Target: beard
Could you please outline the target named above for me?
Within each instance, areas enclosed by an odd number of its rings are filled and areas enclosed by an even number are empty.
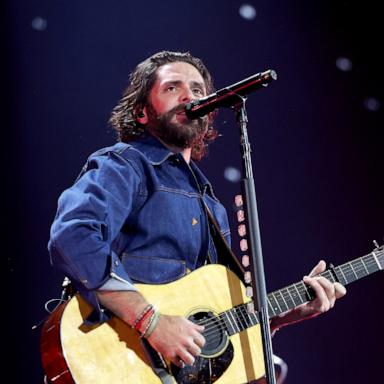
[[[185,110],[185,105],[180,105],[173,108],[167,112],[160,115],[156,112],[151,104],[147,105],[148,120],[148,130],[167,144],[182,149],[193,147],[194,145],[202,143],[208,128],[208,118],[206,117],[194,119],[192,120],[183,115],[183,121],[177,121],[178,117],[177,115]]]

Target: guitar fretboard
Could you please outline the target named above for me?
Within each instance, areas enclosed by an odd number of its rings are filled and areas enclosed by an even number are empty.
[[[369,254],[336,267],[331,267],[322,273],[318,275],[326,278],[332,282],[339,282],[345,286],[355,281],[367,276],[384,268],[384,250],[381,248]],[[314,299],[315,295],[311,288],[302,281],[273,292],[268,295],[268,313],[271,318],[287,311],[301,304],[305,303]],[[247,304],[242,304],[224,312],[219,315],[219,320],[229,335],[233,335],[259,323],[257,314],[247,310]]]

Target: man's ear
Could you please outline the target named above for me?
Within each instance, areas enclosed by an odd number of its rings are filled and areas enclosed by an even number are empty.
[[[136,121],[142,125],[146,125],[148,123],[148,119],[147,108],[146,106],[143,108],[138,110],[136,116]]]

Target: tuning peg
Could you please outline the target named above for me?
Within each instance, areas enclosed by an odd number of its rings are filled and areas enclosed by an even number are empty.
[[[375,240],[373,240],[373,243],[376,248],[380,248],[380,247],[377,241]]]

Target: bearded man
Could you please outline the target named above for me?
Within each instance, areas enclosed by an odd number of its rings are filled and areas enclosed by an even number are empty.
[[[136,287],[135,283],[162,284],[176,280],[206,264],[219,262],[218,253],[210,231],[208,213],[212,215],[226,243],[230,246],[230,231],[226,211],[214,194],[212,186],[196,164],[206,154],[208,144],[216,138],[217,132],[212,126],[213,115],[191,120],[185,114],[185,105],[191,101],[213,92],[212,78],[202,61],[187,53],[163,51],[155,54],[138,65],[130,76],[130,83],[112,114],[110,122],[117,131],[119,142],[110,147],[101,149],[90,156],[76,182],[61,195],[56,216],[52,226],[49,248],[53,265],[65,274],[85,300],[93,306],[94,312],[86,321],[99,323],[108,320],[112,314],[137,330],[163,358],[179,367],[193,364],[205,344],[204,327],[186,318],[158,312]],[[304,280],[316,292],[316,299],[287,312],[271,322],[272,331],[284,325],[313,317],[333,307],[336,299],[346,293],[340,284],[333,284],[323,277],[309,277]],[[325,267],[323,261],[312,271],[312,275],[322,272]]]

